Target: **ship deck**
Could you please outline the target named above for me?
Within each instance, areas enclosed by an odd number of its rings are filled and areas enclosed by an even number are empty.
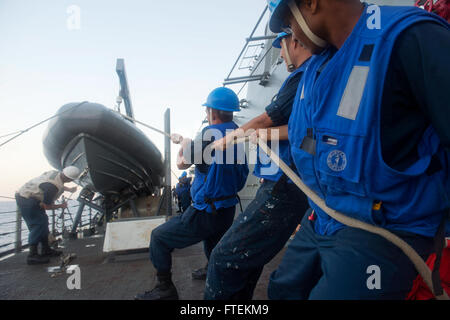
[[[60,246],[65,254],[74,252],[77,256],[69,265],[79,265],[81,276],[81,290],[69,290],[66,283],[71,274],[63,273],[52,276],[46,269],[60,265],[59,258],[52,258],[49,264],[30,266],[26,264],[27,251],[6,258],[0,261],[0,300],[132,300],[137,293],[141,293],[152,288],[155,281],[155,271],[148,257],[148,251],[122,253],[118,254],[104,253],[103,248],[104,235],[100,229],[97,234],[89,237],[74,240],[64,239]],[[202,300],[205,281],[194,280],[190,277],[192,271],[205,265],[206,261],[201,242],[197,245],[173,252],[173,280],[178,290],[180,300]],[[278,266],[284,252],[283,249],[272,261],[266,265],[256,288],[254,296],[254,300],[266,300],[268,280],[272,271]]]

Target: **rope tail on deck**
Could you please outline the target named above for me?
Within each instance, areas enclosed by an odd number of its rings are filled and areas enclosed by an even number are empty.
[[[436,295],[434,292],[434,288],[432,278],[432,273],[425,262],[409,244],[394,234],[387,230],[361,221],[350,217],[342,213],[328,207],[322,199],[306,185],[303,182],[297,174],[282,160],[268,146],[262,139],[258,139],[258,144],[260,147],[279,167],[296,185],[309,198],[315,203],[331,217],[341,223],[347,226],[364,230],[371,233],[380,235],[403,251],[405,255],[409,258],[414,265],[416,269],[432,292],[438,300],[450,300],[446,292],[444,290],[442,295]],[[236,139],[232,142],[235,144],[249,142],[249,136]],[[147,125],[134,119],[138,123],[164,135],[167,135],[167,133]]]

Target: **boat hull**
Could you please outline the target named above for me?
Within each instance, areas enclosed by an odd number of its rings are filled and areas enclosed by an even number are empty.
[[[154,144],[132,123],[114,112],[99,104],[91,103],[78,104],[72,103],[64,106],[58,111],[59,115],[50,122],[44,137],[44,153],[51,165],[60,170],[70,165],[76,166],[83,171],[78,183],[94,192],[105,194],[113,194],[132,193],[140,195],[153,193],[162,183],[163,171],[163,160],[161,154]]]

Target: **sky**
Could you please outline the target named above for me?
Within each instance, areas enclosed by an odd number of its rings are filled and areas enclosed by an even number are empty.
[[[165,1],[145,0],[0,0],[0,103],[1,117],[0,136],[21,130],[53,115],[62,105],[72,102],[91,101],[113,108],[119,91],[119,82],[115,70],[116,58],[124,58],[135,118],[163,130],[163,112],[170,106],[172,131],[192,138],[205,115],[203,104],[210,91],[222,84],[266,5],[265,0],[196,0],[192,1],[180,0]],[[51,168],[43,154],[42,139],[46,123],[26,133],[9,144],[0,147],[0,196],[12,196],[21,185]],[[164,138],[147,129],[140,127],[163,153]],[[177,146],[172,145],[172,167],[177,175],[182,174],[175,166]],[[7,139],[1,137],[0,144]]]

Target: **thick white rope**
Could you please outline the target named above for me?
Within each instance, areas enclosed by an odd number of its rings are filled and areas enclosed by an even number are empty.
[[[170,138],[171,136],[171,135],[161,130],[149,125],[139,121],[133,118],[126,115],[122,114],[121,113],[117,111],[111,110],[112,112],[116,113],[125,118],[131,121],[135,122],[148,128],[156,132],[166,136]]]
[[[260,147],[296,185],[310,199],[332,218],[347,226],[364,230],[371,233],[377,234],[384,238],[401,249],[414,265],[416,269],[432,292],[438,300],[450,300],[444,289],[443,295],[436,296],[433,289],[431,271],[423,260],[411,246],[399,237],[387,230],[361,221],[347,216],[346,215],[328,207],[322,199],[313,191],[307,186],[303,182],[297,174],[281,159],[268,146],[264,140],[258,138],[258,144]],[[125,117],[166,136],[170,136],[169,134],[146,124],[124,115],[121,116]],[[249,142],[249,136],[233,140],[233,144]]]

